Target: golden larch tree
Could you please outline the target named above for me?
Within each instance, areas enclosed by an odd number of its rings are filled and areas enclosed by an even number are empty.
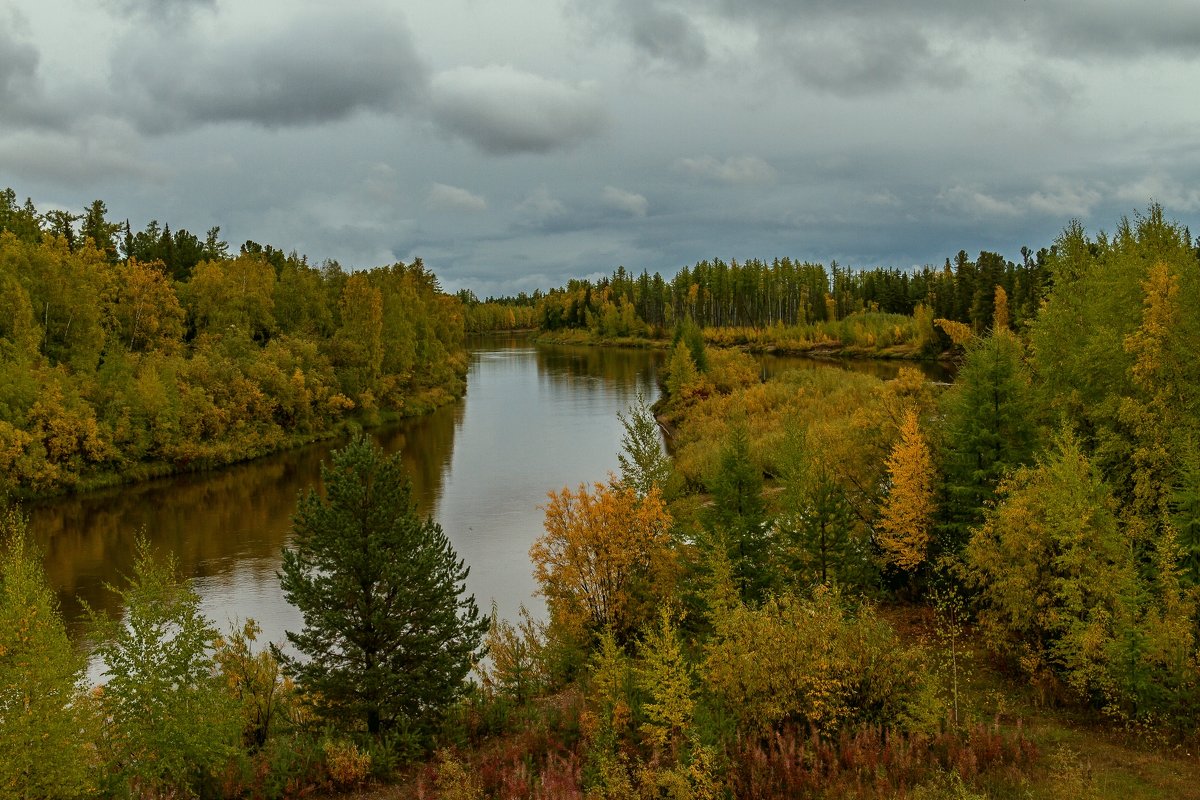
[[[1010,318],[1007,293],[1002,286],[997,285],[994,292],[993,313],[993,331],[1008,331],[1010,323]]]
[[[887,562],[905,571],[913,571],[926,559],[931,533],[934,510],[934,469],[930,450],[920,430],[916,412],[910,408],[905,414],[900,426],[900,438],[893,447],[886,464],[891,486],[883,507],[880,519],[876,527],[879,542]]]

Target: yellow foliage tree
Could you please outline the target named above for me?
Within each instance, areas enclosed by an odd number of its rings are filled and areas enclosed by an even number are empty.
[[[771,598],[755,609],[740,604],[718,620],[713,635],[707,643],[700,677],[707,693],[744,733],[764,735],[790,723],[828,735],[840,728],[864,723],[903,728],[927,727],[931,721],[929,685],[921,651],[903,646],[889,625],[877,617],[869,604],[849,612],[839,592],[819,586],[809,598],[788,594]]]
[[[993,307],[993,331],[1005,331],[1009,329],[1010,318],[1007,293],[1002,286],[997,285],[995,288]]]
[[[675,569],[674,555],[668,543],[671,518],[656,486],[641,499],[631,487],[597,484],[590,490],[582,484],[576,493],[565,487],[559,494],[551,492],[545,510],[544,533],[529,550],[541,594],[546,597],[553,620],[579,632],[598,632],[610,627],[619,640],[625,641],[651,617],[652,611],[672,585]]]
[[[970,325],[953,320],[940,318],[933,321],[935,325],[941,328],[956,346],[963,346],[972,339],[973,333]]]
[[[900,439],[896,442],[886,463],[891,485],[877,527],[878,541],[888,562],[903,570],[911,572],[925,561],[931,536],[934,510],[934,482],[932,454],[920,430],[916,412],[910,409],[906,412],[901,424]]]
[[[637,677],[647,697],[642,709],[646,719],[641,728],[644,739],[656,753],[670,753],[674,758],[686,740],[690,730],[695,708],[693,671],[686,657],[672,611],[665,606],[661,609],[659,624],[647,631],[641,650],[642,661]]]
[[[1136,441],[1132,454],[1134,509],[1148,519],[1165,519],[1169,514],[1168,501],[1172,486],[1172,473],[1175,466],[1172,437],[1185,425],[1181,413],[1187,406],[1187,385],[1191,382],[1175,351],[1174,340],[1181,320],[1180,281],[1165,262],[1158,262],[1150,268],[1142,287],[1144,294],[1142,324],[1123,339],[1124,350],[1136,359],[1129,368],[1133,383],[1139,396],[1123,398],[1119,410],[1119,419],[1133,431]]]
[[[111,309],[115,331],[125,349],[140,352],[157,350],[170,355],[183,337],[185,313],[176,294],[163,270],[161,262],[144,263],[132,258],[116,268],[116,299]]]

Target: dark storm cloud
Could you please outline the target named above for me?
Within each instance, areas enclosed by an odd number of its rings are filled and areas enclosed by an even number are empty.
[[[396,21],[377,15],[341,11],[292,19],[288,24],[267,31],[251,30],[211,38],[202,26],[184,27],[180,33],[133,38],[114,55],[114,83],[120,87],[117,102],[131,110],[136,124],[144,131],[155,133],[184,130],[210,123],[241,122],[268,127],[311,125],[344,119],[358,112],[399,113],[422,98],[427,78],[406,28]]]
[[[40,54],[35,46],[14,36],[0,14],[0,129],[55,127],[64,117],[60,110],[47,103],[39,74]]]
[[[688,67],[700,66],[717,51],[695,21],[708,18],[708,30],[742,25],[756,36],[759,61],[783,63],[801,83],[822,91],[851,96],[894,91],[913,85],[958,86],[969,77],[973,49],[993,42],[1023,45],[1024,58],[1045,70],[1054,68],[1047,60],[1107,60],[1169,55],[1187,58],[1200,57],[1200,17],[1192,0],[1172,0],[1155,6],[1153,13],[1124,0],[1038,0],[1034,2],[955,2],[924,0],[901,4],[888,0],[647,0],[611,0],[582,5],[593,25],[626,40],[640,53]]]
[[[6,29],[0,27],[0,97],[6,108],[26,93],[35,81],[39,58],[36,48],[27,42],[19,41]]]
[[[660,7],[650,3],[631,3],[629,20],[632,43],[641,51],[649,56],[676,64],[683,67],[698,67],[708,60],[707,46],[703,36],[692,21],[681,10]]]
[[[487,154],[545,153],[567,149],[599,134],[607,123],[604,107],[595,86],[568,83],[550,79],[507,66],[461,67],[434,76],[431,87],[432,117],[442,129],[470,143]]]

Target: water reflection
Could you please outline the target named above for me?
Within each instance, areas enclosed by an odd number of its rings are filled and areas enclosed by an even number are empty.
[[[437,519],[472,570],[468,585],[485,610],[495,598],[502,614],[512,617],[522,602],[537,608],[527,548],[541,532],[541,506],[549,490],[603,478],[615,467],[620,430],[615,413],[627,407],[639,389],[653,398],[655,370],[662,354],[645,351],[604,351],[575,347],[532,347],[526,338],[491,338],[476,342],[471,362],[466,400],[374,434],[388,452],[399,452],[411,478],[419,509]],[[339,442],[326,442],[211,473],[184,475],[98,493],[58,499],[28,508],[33,530],[45,551],[47,573],[75,635],[82,629],[82,602],[117,615],[116,595],[104,588],[106,583],[120,584],[132,568],[134,537],[143,530],[155,549],[175,554],[182,573],[194,579],[205,612],[222,628],[234,619],[252,616],[262,624],[267,640],[281,641],[286,629],[300,626],[300,614],[283,600],[276,576],[298,495],[318,485],[320,463]]]
[[[654,377],[665,356],[662,351],[531,345],[524,337],[489,337],[474,340],[466,400],[375,434],[388,452],[401,452],[420,510],[433,515],[472,570],[467,585],[485,611],[494,599],[503,617],[513,618],[522,602],[541,614],[527,553],[530,545],[542,532],[542,506],[549,491],[603,479],[618,467],[616,455],[622,432],[616,414],[630,405],[639,390],[652,401],[658,393]],[[106,492],[56,500],[30,508],[32,527],[45,550],[47,571],[74,632],[80,631],[81,599],[96,608],[120,613],[104,583],[121,583],[132,567],[133,538],[143,530],[155,548],[175,554],[183,573],[195,579],[205,613],[224,629],[232,619],[254,617],[262,624],[266,640],[283,641],[285,629],[299,629],[300,614],[283,600],[276,576],[298,494],[318,485],[320,462],[337,443],[331,441],[211,473],[180,476]],[[801,358],[768,357],[764,369],[829,368],[829,364]],[[893,377],[898,363],[845,362],[847,366],[881,371],[881,377]]]

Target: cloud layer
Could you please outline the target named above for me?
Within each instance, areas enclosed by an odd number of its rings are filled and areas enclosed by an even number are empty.
[[[452,290],[466,285],[483,295],[564,283],[570,277],[608,272],[617,265],[667,273],[703,258],[791,257],[861,266],[937,263],[960,250],[992,249],[1010,255],[1051,242],[1071,217],[1101,228],[1154,200],[1200,231],[1200,151],[1194,143],[1200,112],[1189,100],[1200,80],[1200,19],[1191,0],[1163,0],[1151,12],[1118,0],[1031,0],[1019,3],[850,0],[519,0],[496,5],[470,0],[370,0],[337,10],[318,0],[225,3],[214,0],[102,0],[96,3],[0,1],[0,183],[46,207],[82,209],[98,196],[136,227],[152,219],[197,231],[219,224],[231,242],[253,239],[354,267],[422,256]]]

